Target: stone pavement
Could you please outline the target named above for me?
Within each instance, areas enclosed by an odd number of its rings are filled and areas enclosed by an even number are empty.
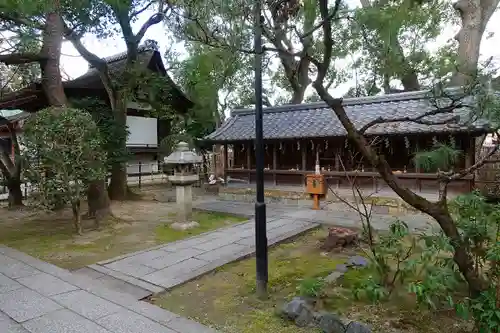
[[[178,286],[228,263],[247,257],[255,252],[255,241],[254,220],[223,228],[194,237],[167,244],[150,249],[129,254],[88,266],[83,273],[88,275],[103,274],[109,277],[124,281],[130,284],[141,288],[152,293],[157,293]],[[289,218],[282,218],[274,216],[267,219],[267,226],[268,244],[272,245],[317,227],[316,223]]]
[[[99,281],[105,279],[111,289],[128,291],[139,299],[178,286],[228,263],[244,258],[254,253],[255,245],[254,220],[210,232],[191,238],[133,253],[97,263],[76,271]],[[355,228],[362,228],[358,213],[346,209],[330,210],[314,210],[276,204],[270,204],[267,208],[267,221],[268,243],[272,245],[323,224]],[[252,217],[254,213],[254,205],[250,203],[213,200],[196,203],[195,207],[199,210],[215,211]],[[412,214],[399,217],[405,221],[413,232],[432,230],[437,225],[423,214]],[[379,214],[372,214],[372,225],[377,230],[386,230],[395,217]]]
[[[267,204],[267,217],[278,217],[293,220],[306,221],[328,225],[355,228],[363,228],[358,213],[349,208],[343,204],[340,203],[336,204],[329,204],[329,209],[315,210],[307,208],[301,208],[294,205],[286,206],[282,204]],[[387,230],[391,222],[397,218],[407,223],[410,229],[415,232],[434,230],[439,227],[433,219],[426,215],[417,213],[400,216],[393,216],[386,214],[380,214],[373,212],[371,220],[374,230]],[[238,214],[250,217],[254,217],[254,204],[246,202],[228,201],[215,200],[200,203],[195,206],[197,210],[212,211],[231,214]]]
[[[214,333],[214,330],[148,303],[138,300],[132,295],[111,290],[96,281],[41,261],[13,249],[0,246],[0,333],[195,333]]]

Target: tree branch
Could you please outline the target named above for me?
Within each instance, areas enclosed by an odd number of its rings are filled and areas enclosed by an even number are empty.
[[[359,129],[359,134],[364,134],[370,128],[378,124],[392,123],[399,122],[411,122],[430,126],[434,125],[457,124],[460,120],[460,116],[456,115],[450,117],[444,120],[434,121],[423,119],[430,116],[442,114],[448,114],[453,113],[456,108],[459,108],[463,106],[459,106],[451,107],[452,106],[444,108],[431,110],[433,111],[426,112],[416,117],[399,117],[390,119],[379,117],[369,122]]]
[[[106,61],[88,50],[81,41],[81,36],[76,35],[63,21],[65,38],[70,41],[75,48],[84,59],[91,65],[96,68],[98,72],[109,99],[112,111],[116,106],[116,100],[112,82],[110,74],[109,75],[108,65]]]
[[[39,53],[14,53],[12,54],[8,54],[0,55],[0,62],[5,64],[8,65],[14,65],[30,63],[35,62],[39,62],[47,59]]]
[[[150,27],[159,23],[163,20],[165,14],[161,13],[155,13],[142,25],[139,31],[135,36],[136,43],[140,43],[147,31]]]
[[[489,152],[482,158],[474,164],[471,166],[453,174],[445,178],[449,181],[456,180],[463,178],[467,175],[468,175],[473,173],[483,166],[483,165],[492,163],[496,163],[500,160],[496,159],[491,159],[492,156],[499,151],[500,146],[499,145],[495,145],[493,149]]]

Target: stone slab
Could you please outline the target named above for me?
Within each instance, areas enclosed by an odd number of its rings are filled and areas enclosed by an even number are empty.
[[[194,248],[205,251],[212,251],[219,248],[235,242],[243,237],[237,234],[227,232],[229,233],[225,234],[227,235],[221,236],[208,242],[203,243],[196,245],[193,246]]]
[[[25,329],[19,324],[6,315],[4,313],[0,312],[0,332],[5,333],[27,333],[29,332]]]
[[[146,296],[143,296],[139,298],[142,298],[146,297],[148,293],[157,293],[163,290],[159,287],[154,285],[146,282],[138,278],[124,274],[120,272],[110,269],[106,266],[94,265],[90,265],[89,267],[104,275],[98,278],[101,281],[103,281],[104,277],[107,276],[123,281],[133,286],[135,286],[146,292]],[[147,269],[150,273],[156,271],[153,269]],[[127,265],[131,265],[129,262]],[[126,286],[122,288],[128,288]],[[119,263],[118,261],[114,263]],[[141,267],[144,265],[140,265]]]
[[[122,309],[115,313],[97,320],[96,322],[103,327],[113,332],[126,333],[184,333],[177,331],[177,332],[162,325],[152,320],[126,309]],[[194,333],[193,331],[188,333]]]
[[[4,255],[0,255],[0,273],[4,274],[4,275],[13,279],[34,275],[42,272],[24,263]]]
[[[71,291],[77,290],[77,287],[66,282],[49,274],[45,273],[42,273],[34,275],[17,279],[18,282],[27,287],[38,292],[43,295],[47,296],[51,296]]]
[[[72,272],[72,273],[85,276],[90,278],[92,279],[96,279],[101,277],[105,275],[106,274],[97,271],[91,268],[87,267],[83,267]]]
[[[0,310],[16,321],[20,323],[43,315],[62,308],[63,307],[50,299],[39,294],[27,288],[22,288],[0,295]]]
[[[52,297],[53,300],[67,308],[82,316],[92,320],[111,314],[120,310],[121,307],[109,301],[82,290],[76,291],[58,295]]]
[[[32,320],[26,322],[22,325],[31,333],[111,333],[116,331],[109,331],[95,323],[67,309],[62,309]]]
[[[215,261],[221,259],[225,257],[229,257],[236,253],[243,251],[246,247],[247,246],[239,244],[233,243],[218,248],[200,255],[196,256],[197,259],[200,259],[209,262]]]
[[[9,292],[18,289],[22,288],[22,285],[20,284],[16,281],[0,273],[0,294]]]
[[[208,264],[206,261],[194,258],[189,258],[189,259],[155,272],[146,276],[142,278],[151,283],[162,286],[165,288],[171,287],[173,282],[177,283],[179,277],[187,272],[204,266]]]
[[[137,301],[136,303],[126,306],[126,308],[136,313],[144,316],[158,323],[163,325],[167,325],[172,319],[180,317],[179,315],[163,309],[157,306],[152,304],[145,301]]]
[[[146,298],[153,293],[138,286],[117,278],[109,275],[104,276],[95,280],[102,284],[105,287],[111,290],[127,294],[131,296],[136,300]],[[137,284],[145,284],[145,282],[137,279]]]
[[[203,253],[206,251],[194,248],[184,248],[172,253],[167,253],[163,256],[159,257],[149,260],[145,259],[142,263],[144,265],[152,268],[156,270],[171,266]]]

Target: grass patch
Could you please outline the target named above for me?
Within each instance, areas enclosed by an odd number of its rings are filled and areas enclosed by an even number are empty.
[[[100,230],[93,230],[93,221],[83,221],[85,233],[81,236],[75,234],[70,212],[63,212],[49,215],[33,211],[15,212],[4,210],[0,211],[0,243],[61,267],[69,269],[74,269],[125,254],[181,239],[245,220],[244,218],[221,214],[197,212],[193,215],[200,223],[200,227],[187,231],[177,231],[168,227],[168,223],[172,222],[172,217],[164,208],[166,204],[162,203],[146,203],[138,201],[126,202],[127,210],[123,215],[128,219],[111,219],[103,222]],[[150,212],[148,216],[143,211]]]
[[[284,302],[301,293],[315,291],[316,286],[315,281],[319,281],[333,271],[338,264],[343,263],[348,256],[355,254],[354,251],[334,254],[321,252],[319,248],[320,242],[328,234],[326,229],[317,229],[272,249],[269,253],[269,300],[259,300],[255,295],[255,259],[251,258],[224,266],[214,272],[152,299],[155,304],[173,312],[193,319],[225,333],[247,333],[262,332],[285,333],[313,333],[318,331],[310,328],[300,328],[276,316],[276,309],[281,307]],[[324,309],[341,315],[353,320],[357,320],[370,324],[376,332],[406,332],[411,333],[424,332],[435,333],[444,331],[449,332],[464,332],[456,318],[442,313],[432,313],[426,310],[416,308],[413,303],[408,303],[404,300],[374,305],[354,300],[350,287],[368,274],[370,270],[360,270],[348,274],[344,280],[344,284],[326,284],[320,293],[318,310]]]
[[[200,224],[198,227],[186,230],[174,230],[167,224],[157,226],[155,230],[157,242],[160,243],[167,243],[190,237],[194,236],[216,229],[238,223],[248,220],[248,218],[245,218],[221,213],[211,212],[204,212],[198,211],[193,213],[192,219]],[[175,213],[170,216],[175,220]]]

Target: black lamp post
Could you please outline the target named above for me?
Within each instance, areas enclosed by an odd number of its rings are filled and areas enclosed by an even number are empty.
[[[254,32],[255,62],[254,66],[255,74],[255,124],[256,168],[256,199],[255,208],[256,262],[256,288],[257,294],[261,297],[267,296],[268,269],[268,256],[267,243],[266,220],[266,205],[264,199],[264,156],[263,133],[262,87],[262,28],[263,18],[261,15],[261,0],[255,0],[254,13]]]

